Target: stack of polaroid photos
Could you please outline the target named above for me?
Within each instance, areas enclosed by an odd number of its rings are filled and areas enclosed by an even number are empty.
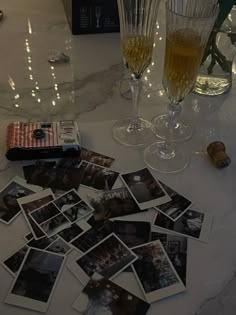
[[[23,215],[31,231],[29,234],[25,235],[23,244],[2,261],[2,265],[11,273],[14,278],[13,284],[4,302],[14,305],[23,307],[42,312],[46,312],[48,308],[53,292],[58,280],[65,260],[65,256],[72,250],[71,242],[81,234],[87,231],[91,226],[86,223],[82,218],[90,213],[94,210],[81,199],[77,191],[73,189],[65,193],[58,198],[55,198],[51,189],[47,189],[36,192],[26,190],[27,184],[24,184],[22,179],[16,178],[4,188],[2,195],[1,201],[5,200],[4,196],[8,196],[10,192],[15,194],[16,198],[14,198],[19,210]],[[27,193],[18,195],[20,194],[15,191],[24,188]],[[13,181],[15,186],[13,192]],[[9,187],[8,191],[6,187]]]
[[[73,250],[78,251],[78,257],[66,265],[83,286],[83,290],[71,307],[83,314],[145,315],[148,310],[150,303],[184,291],[187,283],[187,238],[207,242],[213,221],[212,216],[192,209],[192,202],[163,183],[155,179],[151,172],[146,168],[123,174],[111,169],[113,158],[83,148],[81,158],[69,158],[56,161],[42,162],[24,167],[25,180],[15,177],[0,193],[0,221],[6,224],[11,223],[21,212],[30,230],[21,247],[11,252],[1,264],[13,275],[14,280],[5,302],[42,312],[46,312],[67,255]]]

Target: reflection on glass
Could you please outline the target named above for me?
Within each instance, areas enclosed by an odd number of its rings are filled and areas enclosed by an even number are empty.
[[[157,20],[156,25],[155,34],[153,48],[153,52],[152,61],[150,65],[147,68],[143,76],[143,89],[145,94],[149,99],[151,96],[155,96],[154,97],[159,94],[159,91],[163,89],[161,82],[162,73],[163,69],[163,61],[161,57],[160,59],[160,55],[164,55],[164,48],[163,37],[163,27],[162,25],[161,30],[158,22]],[[159,15],[160,17],[160,12]]]

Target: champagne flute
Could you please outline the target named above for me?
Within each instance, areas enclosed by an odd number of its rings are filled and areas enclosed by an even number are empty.
[[[185,168],[188,162],[188,156],[180,149],[176,149],[172,140],[173,131],[175,126],[176,118],[181,109],[180,103],[189,92],[193,89],[198,71],[207,42],[219,12],[218,4],[218,0],[167,0],[166,5],[166,46],[164,67],[163,80],[163,85],[168,97],[170,101],[168,108],[168,133],[164,142],[157,142],[147,147],[144,153],[144,159],[147,165],[156,170],[163,173],[171,173],[179,171]]]
[[[142,146],[148,141],[153,134],[151,128],[151,123],[139,117],[138,116],[138,109],[140,94],[142,87],[142,76],[144,72],[151,63],[152,56],[155,30],[159,5],[160,0],[117,0],[118,4],[120,24],[121,41],[124,63],[131,75],[130,82],[130,88],[132,96],[133,108],[133,112],[132,117],[116,123],[113,128],[113,135],[116,140],[125,145],[132,146]]]
[[[101,7],[100,6],[96,6],[95,8],[96,22],[96,28],[100,28],[100,23],[101,11]]]

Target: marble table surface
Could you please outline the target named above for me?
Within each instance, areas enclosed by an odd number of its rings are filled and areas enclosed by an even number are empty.
[[[0,170],[0,186],[2,187],[15,175],[22,175],[22,162],[8,163],[4,157],[6,141],[6,125],[13,120],[30,121],[51,121],[61,119],[74,119],[78,121],[82,137],[82,144],[91,149],[112,156],[116,159],[114,168],[120,171],[129,171],[145,166],[142,154],[144,149],[134,150],[121,146],[113,140],[111,129],[115,120],[129,116],[131,112],[131,101],[121,96],[121,92],[127,89],[128,80],[122,62],[119,37],[118,33],[108,34],[72,36],[66,18],[61,0],[1,0],[0,9],[4,11],[5,17],[0,23]],[[185,99],[183,114],[195,128],[194,136],[187,143],[179,144],[191,157],[191,162],[184,172],[173,175],[154,175],[194,201],[194,208],[215,216],[209,242],[205,244],[189,239],[188,254],[187,283],[186,292],[152,304],[148,315],[160,314],[165,315],[192,315],[196,314],[209,315],[235,315],[236,269],[236,252],[235,248],[236,228],[236,187],[235,183],[236,165],[236,149],[234,136],[236,132],[236,109],[235,102],[236,86],[234,81],[231,92],[224,96],[207,98],[191,94]],[[140,115],[149,119],[160,113],[165,113],[168,101],[161,86],[161,79],[164,45],[164,17],[162,4],[159,16],[159,23],[156,35],[153,62],[144,78],[144,93],[141,100]],[[47,314],[51,315],[62,314],[72,315],[78,313],[70,307],[81,291],[82,286],[65,267]],[[0,260],[4,259],[7,255],[24,243],[23,235],[29,231],[20,215],[13,223],[7,226],[0,223]],[[217,170],[210,163],[205,153],[207,141],[223,140],[232,159],[232,164],[224,170]],[[35,312],[13,307],[3,303],[13,279],[4,269],[0,266],[0,314],[7,315],[35,314]],[[58,49],[71,57],[70,64],[52,66],[47,61],[49,54]],[[73,259],[75,253],[71,253],[68,259]]]

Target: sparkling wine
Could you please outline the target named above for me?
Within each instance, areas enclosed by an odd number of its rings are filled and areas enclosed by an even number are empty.
[[[200,64],[204,48],[201,43],[201,39],[199,35],[193,32],[186,30],[182,30],[174,32],[167,38],[166,43],[165,63],[164,68],[164,72],[163,83],[168,95],[171,99],[176,101],[180,101],[193,89]]]
[[[122,43],[123,54],[124,62],[128,69],[137,77],[141,77],[143,73],[149,65],[151,62],[152,55],[153,51],[153,39],[149,37],[142,35],[135,35],[137,36],[132,36],[123,38]]]

